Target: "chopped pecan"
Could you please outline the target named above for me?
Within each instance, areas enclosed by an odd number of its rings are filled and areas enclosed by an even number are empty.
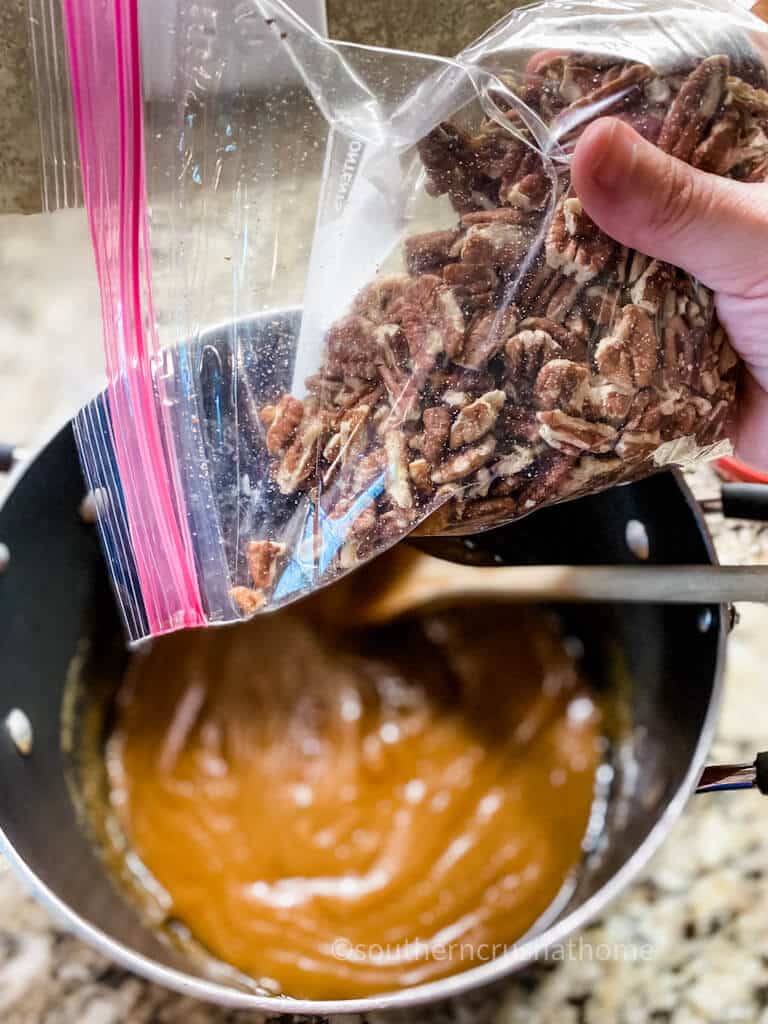
[[[385,446],[387,458],[386,492],[395,505],[403,509],[409,509],[413,507],[413,496],[411,491],[408,458],[407,439],[399,429],[392,429],[385,435]]]
[[[451,414],[449,409],[443,406],[438,406],[425,409],[423,413],[424,436],[423,453],[428,462],[434,466],[438,465],[442,458],[449,438],[451,427]]]
[[[426,459],[422,458],[411,462],[409,466],[409,476],[415,488],[422,493],[430,493],[433,489],[431,478],[431,468],[429,463]]]
[[[276,473],[276,480],[281,493],[287,495],[297,492],[315,474],[320,445],[325,431],[325,426],[322,413],[306,411],[300,428],[293,442],[284,454]]]
[[[576,454],[583,452],[590,452],[594,454],[606,453],[612,450],[618,438],[617,430],[607,424],[590,422],[579,418],[570,416],[560,410],[538,412],[537,417],[540,424],[540,436],[549,446],[565,453]]]
[[[560,113],[551,127],[559,140],[563,141],[569,138],[576,132],[581,131],[592,121],[600,117],[615,113],[623,107],[627,107],[639,93],[644,83],[655,76],[651,68],[641,64],[632,64],[621,68],[616,66],[614,75],[606,75],[597,87],[574,101]]]
[[[327,342],[327,367],[330,373],[342,377],[351,376],[372,381],[377,376],[376,359],[376,349],[373,324],[361,316],[351,315],[339,321],[330,329]]]
[[[261,610],[266,604],[266,596],[263,591],[242,586],[237,586],[230,589],[230,595],[242,612],[246,615],[251,615]]]
[[[503,179],[499,195],[500,201],[504,204],[527,212],[543,210],[546,206],[552,191],[552,185],[546,174],[542,172],[527,175],[521,179],[510,176]]]
[[[273,455],[279,453],[292,441],[304,415],[304,406],[302,402],[290,395],[283,395],[276,406],[265,407],[262,411],[263,422],[268,409],[270,412],[266,437],[266,444],[268,452]]]
[[[592,285],[585,289],[581,300],[582,307],[589,318],[601,328],[610,328],[614,322],[621,298],[621,288],[608,283]]]
[[[655,431],[660,428],[662,420],[662,414],[659,396],[655,389],[648,388],[641,391],[635,395],[627,418],[626,425],[627,430],[639,432],[648,431]]]
[[[661,434],[660,430],[650,431],[636,431],[624,430],[615,449],[617,456],[626,461],[644,460],[650,458],[661,443]]]
[[[447,265],[443,270],[443,278],[446,284],[453,288],[461,289],[471,296],[482,295],[489,295],[497,285],[498,279],[495,271],[489,260],[489,264],[471,262],[460,262]]]
[[[376,325],[385,323],[396,322],[396,312],[398,305],[404,294],[411,284],[412,280],[407,274],[396,274],[377,279],[361,291],[353,303],[353,311],[359,314],[367,320]]]
[[[732,409],[734,394],[730,393],[724,398],[714,404],[712,410],[699,426],[696,435],[698,443],[702,445],[708,445],[720,440],[724,437]]]
[[[356,494],[360,494],[366,491],[372,483],[376,480],[385,472],[387,464],[387,455],[384,447],[378,447],[356,460],[353,468],[352,491]]]
[[[444,122],[427,135],[419,144],[419,153],[428,176],[428,192],[434,196],[448,194],[455,207],[459,210],[471,209],[474,186],[472,168],[475,158],[470,146],[469,136],[454,126]]]
[[[632,288],[632,301],[636,306],[640,306],[652,316],[656,316],[662,308],[669,294],[673,281],[673,273],[671,268],[664,263],[660,263],[656,260],[652,260],[642,272]]]
[[[581,349],[586,353],[586,345],[592,333],[592,326],[586,316],[577,310],[573,310],[564,320],[564,327],[578,342]]]
[[[478,167],[482,167],[484,176],[493,181],[497,181],[505,177],[518,176],[524,159],[527,155],[528,148],[523,141],[511,135],[494,121],[486,121],[477,137],[469,143]]]
[[[573,470],[574,460],[571,454],[551,450],[537,465],[535,470],[517,495],[518,515],[526,514],[543,505],[556,500]]]
[[[718,352],[718,369],[721,379],[726,377],[733,370],[739,365],[739,358],[724,330],[721,327],[715,335],[715,345]]]
[[[694,151],[691,157],[692,165],[703,170],[720,175],[726,175],[744,159],[738,147],[742,124],[742,116],[737,110],[729,109],[714,124],[706,136]]]
[[[704,60],[691,72],[672,103],[666,116],[658,141],[659,148],[682,160],[689,161],[703,138],[709,124],[725,98],[729,66],[729,59],[723,55],[716,55]]]
[[[465,236],[456,244],[462,263],[486,265],[506,271],[519,265],[531,248],[532,234],[528,227],[509,223],[502,220],[496,220],[486,224],[476,224],[468,228]],[[450,280],[451,276],[456,277],[457,272],[446,270],[443,275],[450,283],[459,284],[459,280]],[[489,286],[494,287],[495,277]]]
[[[555,288],[548,292],[542,297],[546,300],[533,310],[543,315],[555,322],[561,323],[565,320],[577,299],[583,287],[577,278],[562,276]]]
[[[452,427],[449,438],[450,448],[456,449],[479,440],[492,429],[495,425],[506,399],[505,391],[497,390],[486,394],[476,401],[462,409]]]
[[[366,450],[368,445],[368,424],[371,418],[371,407],[366,404],[360,404],[345,412],[338,424],[338,430],[327,443],[323,451],[323,457],[325,461],[331,464],[331,468],[325,476],[324,482],[327,487],[333,473],[342,461],[349,464]]]
[[[464,496],[464,501],[469,501],[487,497],[489,493],[494,480],[492,472],[486,467],[479,470],[468,482]]]
[[[729,75],[726,80],[727,102],[736,106],[754,115],[768,118],[768,91],[753,86],[741,78]]]
[[[521,331],[542,331],[548,334],[560,347],[564,357],[576,361],[586,361],[587,351],[583,339],[575,335],[568,327],[547,318],[532,316],[522,321],[519,326]]]
[[[583,284],[595,278],[607,265],[616,248],[616,243],[601,232],[584,211],[580,201],[576,198],[565,198],[558,202],[546,240],[546,257],[548,266],[576,279],[578,283]]]
[[[432,481],[438,485],[452,483],[466,478],[486,464],[490,459],[495,451],[497,443],[495,437],[488,437],[476,445],[449,457],[432,474]]]
[[[274,583],[279,561],[286,552],[286,544],[268,540],[254,541],[247,543],[245,551],[246,559],[250,576],[255,587],[261,589],[270,589]]]
[[[662,415],[661,432],[663,442],[678,438],[693,435],[699,423],[704,420],[711,414],[712,404],[709,400],[697,395],[684,385],[668,390],[664,395],[659,407]]]
[[[461,219],[461,227],[470,228],[474,226],[485,226],[497,224],[513,225],[530,228],[532,224],[532,218],[530,214],[515,208],[505,207],[487,209],[464,214]]]
[[[530,447],[517,445],[498,459],[491,468],[493,473],[497,478],[504,479],[517,477],[531,467],[536,457],[536,452]]]
[[[630,412],[636,392],[631,388],[623,387],[614,383],[593,386],[590,390],[584,411],[584,415],[591,420],[603,420],[614,426],[620,426],[625,422]]]
[[[627,305],[622,310],[622,315],[613,335],[605,338],[600,342],[595,352],[595,363],[600,374],[609,382],[628,388],[634,387],[643,388],[651,384],[658,365],[659,346],[654,325],[645,310],[635,305]]]

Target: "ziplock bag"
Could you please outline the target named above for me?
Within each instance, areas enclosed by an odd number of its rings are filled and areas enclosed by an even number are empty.
[[[66,1],[67,29],[83,176],[100,276],[109,380],[106,413],[84,410],[76,427],[86,472],[98,494],[102,534],[131,636],[229,620],[284,605],[363,563],[412,531],[469,533],[503,524],[550,504],[729,451],[724,430],[735,399],[739,364],[716,317],[712,294],[685,273],[615,244],[590,221],[570,185],[569,161],[580,132],[599,115],[617,115],[662,149],[700,168],[745,181],[768,180],[768,85],[765,25],[733,3],[550,0],[514,11],[453,61],[326,41],[279,0],[206,7],[207,31],[198,8],[179,2],[167,26],[175,41],[170,95],[147,97],[142,91],[137,0]],[[234,19],[254,44],[242,50],[222,28]]]

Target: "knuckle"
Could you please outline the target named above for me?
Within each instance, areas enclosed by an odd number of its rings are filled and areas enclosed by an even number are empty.
[[[655,234],[662,233],[669,236],[678,236],[684,234],[702,218],[706,218],[711,209],[714,199],[713,191],[707,176],[696,172],[680,161],[673,161],[661,184],[657,202],[652,213],[650,227]]]

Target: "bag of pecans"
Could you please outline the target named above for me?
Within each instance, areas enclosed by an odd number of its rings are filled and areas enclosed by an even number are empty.
[[[671,7],[656,0],[543,0],[514,11],[453,61],[327,42],[279,0],[256,0],[256,5],[328,128],[316,220],[299,307],[268,310],[216,344],[218,381],[227,380],[226,403],[211,401],[210,384],[196,368],[204,428],[198,447],[182,453],[201,463],[211,489],[231,608],[203,618],[213,622],[278,607],[354,569],[412,532],[470,534],[511,522],[538,509],[677,466],[727,453],[726,425],[736,394],[740,365],[717,318],[712,293],[679,269],[626,249],[601,232],[586,214],[570,183],[569,160],[581,132],[598,116],[617,115],[664,151],[707,171],[745,181],[768,181],[768,82],[765,26],[735,2],[679,0]],[[189,404],[180,403],[173,415],[190,416]]]

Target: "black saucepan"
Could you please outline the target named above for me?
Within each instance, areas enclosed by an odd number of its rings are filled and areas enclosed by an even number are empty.
[[[127,967],[167,986],[224,1004],[274,1012],[289,1009],[286,1003],[207,974],[206,969],[157,937],[113,883],[80,817],[77,796],[77,707],[73,724],[69,684],[74,674],[118,681],[128,656],[95,530],[79,514],[84,487],[71,427],[67,426],[33,459],[16,470],[9,495],[0,510],[0,539],[10,549],[10,562],[0,577],[0,724],[0,846],[42,901],[57,911],[87,941]],[[353,1002],[288,1004],[296,1012],[321,1014],[423,1004],[496,982],[584,924],[635,877],[668,832],[700,778],[715,724],[730,611],[718,606],[626,605],[562,608],[568,629],[582,640],[590,673],[599,685],[626,685],[631,728],[616,745],[600,841],[586,860],[576,890],[511,953],[462,974],[419,988]],[[541,512],[520,523],[478,539],[498,562],[613,564],[636,561],[627,538],[643,523],[651,564],[706,564],[716,557],[700,510],[679,477],[667,472],[646,481]]]

